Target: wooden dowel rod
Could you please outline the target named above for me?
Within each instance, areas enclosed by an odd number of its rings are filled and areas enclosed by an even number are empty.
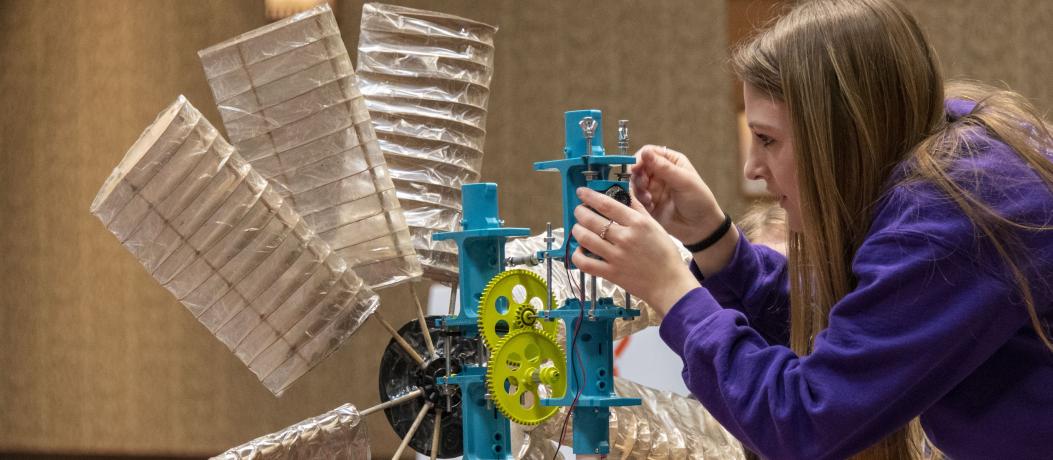
[[[396,451],[391,460],[398,460],[401,456],[403,452],[408,445],[422,421],[427,414],[432,408],[434,404],[429,401],[422,408]]]
[[[423,368],[425,364],[424,360],[402,336],[386,321],[378,311],[373,313],[372,317],[378,320],[382,325],[392,336],[404,351],[408,354],[410,358],[417,362],[418,366]]]
[[[360,416],[364,417],[381,410],[397,405],[403,404],[423,395],[423,389],[418,389],[400,397],[378,404],[359,412]]]
[[[430,460],[436,460],[440,444],[442,412],[437,410],[433,430]]]
[[[433,357],[436,356],[436,352],[424,312],[415,287],[415,283],[411,282],[410,285],[412,296],[416,305],[417,315],[419,324],[422,331],[425,342],[429,355]]]

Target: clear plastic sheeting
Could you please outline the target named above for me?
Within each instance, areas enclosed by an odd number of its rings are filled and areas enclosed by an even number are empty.
[[[310,228],[290,204],[227,143],[217,131],[182,95],[147,128],[106,181],[90,209],[162,286],[171,292],[202,324],[230,349],[276,395],[340,346],[379,305],[379,297]]]
[[[651,326],[658,326],[662,319],[655,310],[636,297],[631,297],[632,307],[641,311],[640,316],[632,320],[617,319],[614,324],[614,338],[620,339]],[[566,299],[581,296],[572,288],[578,284],[578,270],[572,270],[569,277],[564,263],[553,260],[552,287],[553,296],[560,305]],[[505,248],[505,257],[525,257],[547,249],[543,234],[507,241]],[[625,306],[625,290],[607,280],[599,279],[597,284],[599,297],[611,297],[616,305]],[[554,240],[553,247],[561,247],[564,236],[564,228],[553,229]],[[508,268],[525,268],[545,277],[546,267],[543,261],[539,265]],[[678,242],[676,242],[685,264],[691,259],[690,253]],[[591,295],[591,285],[588,285],[586,294]]]
[[[356,408],[348,403],[334,410],[298,423],[278,432],[255,439],[243,445],[231,449],[211,460],[309,460],[318,459],[347,460],[367,460],[371,458],[367,429]]]
[[[645,459],[649,460],[676,459],[738,460],[745,458],[741,444],[714,419],[697,400],[644,386],[620,377],[615,377],[615,388],[618,395],[626,397],[637,397],[643,400],[642,406],[612,407],[609,422],[610,459]],[[545,440],[558,442],[566,411],[564,407],[557,415],[526,433],[524,443],[534,444]],[[573,417],[568,424],[564,444],[571,445]]]
[[[552,440],[526,432],[523,425],[512,424],[512,433],[514,453],[514,458],[521,460],[553,460],[555,459],[564,460],[564,455],[558,451],[556,446],[557,440]]]
[[[358,85],[363,94],[400,200],[406,210],[406,221],[412,230],[412,239],[427,277],[440,282],[450,283],[457,280],[457,246],[430,241],[430,233],[456,230],[461,212],[460,186],[478,181],[482,165],[489,86],[493,72],[495,27],[475,21],[446,14],[370,2],[363,7],[358,55]]]
[[[404,165],[394,171],[387,165],[349,57],[329,6],[322,5],[200,51],[199,55],[228,134],[236,147],[334,250],[373,288],[389,287],[418,277],[423,273],[391,178],[408,175]],[[454,113],[453,108],[437,105],[431,109],[439,113]]]

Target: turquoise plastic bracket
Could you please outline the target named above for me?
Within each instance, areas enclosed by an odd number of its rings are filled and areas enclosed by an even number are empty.
[[[569,232],[577,222],[572,212],[581,203],[576,194],[577,187],[587,187],[602,192],[614,185],[622,186],[626,190],[630,189],[628,182],[606,180],[612,166],[635,164],[635,157],[620,155],[605,155],[602,139],[602,112],[598,110],[578,110],[565,112],[565,144],[564,151],[565,159],[538,162],[534,163],[534,170],[539,171],[556,171],[560,173],[562,185],[563,225],[566,237],[559,247],[549,251],[539,251],[537,257],[542,260],[546,253],[556,260],[563,260],[567,254],[573,254],[579,245]],[[590,117],[597,122],[592,141],[591,151],[587,152],[587,142],[579,124],[585,117]],[[589,170],[597,171],[597,177],[602,179],[587,181],[584,172]],[[568,260],[567,265],[573,270],[573,264]]]
[[[640,405],[641,399],[619,397],[614,393],[613,376],[613,321],[618,318],[630,319],[639,315],[639,310],[617,307],[611,298],[592,299],[596,308],[582,304],[578,298],[565,300],[559,309],[539,312],[539,317],[549,320],[564,320],[567,333],[567,367],[568,390],[563,398],[542,399],[541,404],[548,406],[574,406],[573,442],[575,454],[608,454],[610,449],[608,434],[610,407],[619,406]],[[565,240],[558,248],[537,253],[540,260],[547,254],[555,260],[562,260],[570,268],[575,268],[570,260],[564,260],[567,254],[573,254],[578,245],[569,230],[577,223],[573,211],[581,203],[575,191],[582,186],[603,193],[615,185],[629,191],[628,181],[608,180],[613,166],[635,164],[635,157],[622,155],[605,155],[602,139],[602,113],[596,109],[565,112],[565,159],[535,163],[534,168],[539,171],[554,170],[561,174]],[[585,116],[596,121],[591,150],[580,125]],[[592,179],[586,177],[586,171],[596,172]]]
[[[539,312],[541,319],[564,319],[568,333],[567,344],[567,368],[568,390],[562,399],[542,399],[541,404],[547,406],[572,406],[576,393],[581,389],[574,411],[573,442],[575,454],[608,454],[610,448],[608,436],[610,407],[640,405],[642,399],[619,397],[614,393],[613,376],[613,321],[618,318],[628,319],[639,315],[640,311],[618,307],[611,298],[599,298],[595,311],[582,313],[580,299],[572,298],[565,301],[559,309]],[[580,321],[576,342],[572,338]]]
[[[485,399],[486,389],[485,381],[487,368],[478,366],[465,366],[461,373],[445,378],[436,379],[438,384],[448,383],[459,386],[461,394],[464,459],[505,460],[512,459],[510,423],[494,406]]]
[[[433,233],[433,240],[455,240],[459,251],[459,288],[461,308],[457,315],[446,318],[446,327],[460,331],[467,337],[478,337],[478,307],[482,292],[489,281],[504,270],[504,249],[507,238],[530,235],[529,228],[502,228],[503,222],[498,216],[497,185],[493,183],[475,183],[462,186],[462,199],[463,215],[461,231]],[[513,458],[510,437],[510,422],[486,398],[486,368],[475,364],[466,364],[460,373],[446,378],[436,378],[438,384],[448,383],[458,385],[461,393],[464,458],[491,460],[507,460]]]
[[[432,233],[432,240],[454,240],[458,246],[459,260],[459,292],[461,309],[457,315],[447,319],[447,326],[463,328],[468,337],[473,337],[477,334],[478,304],[485,286],[495,276],[504,270],[504,249],[507,238],[512,237],[529,236],[530,232],[529,228],[502,228],[503,221],[498,218],[497,185],[493,183],[475,183],[462,186],[463,214],[461,231]]]

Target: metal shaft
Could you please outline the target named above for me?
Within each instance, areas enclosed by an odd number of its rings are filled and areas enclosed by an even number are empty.
[[[448,315],[453,316],[455,313],[459,283],[455,281],[451,288],[451,293],[449,303],[448,311]]]
[[[403,438],[401,443],[392,458],[394,460],[399,459],[413,437],[427,413],[432,409],[433,405],[430,401],[425,403],[407,433]]]
[[[443,343],[445,366],[445,375],[448,380],[452,373],[451,366],[451,339],[445,317],[442,322],[444,337]],[[449,384],[448,381],[444,381],[443,388],[443,392],[445,396],[446,408],[447,411],[452,411],[452,404]]]
[[[632,308],[631,299],[631,294],[627,291],[625,291],[624,294],[625,303],[625,307],[626,309],[630,309]],[[630,316],[629,315],[628,320],[634,320],[636,316]]]
[[[629,133],[628,120],[618,120],[618,146],[620,155],[629,155]],[[621,164],[618,176],[619,180],[627,180],[629,176],[626,164]]]
[[[546,244],[545,260],[546,266],[546,284],[548,292],[548,296],[545,301],[549,304],[547,308],[551,310],[556,307],[550,303],[553,303],[552,270],[552,259],[551,252],[553,249],[554,240],[552,226],[552,222],[547,222],[546,227],[546,236],[545,240]]]
[[[620,155],[628,155],[629,145],[629,135],[628,120],[618,120],[618,143],[619,151]],[[626,165],[622,165],[623,167]]]
[[[584,155],[592,155],[592,150],[593,138],[597,124],[596,120],[591,117],[583,117],[579,123],[579,126],[582,130],[586,143],[586,150]]]
[[[584,308],[584,305],[587,300],[585,292],[585,278],[586,276],[584,272],[579,269],[579,292],[574,295],[581,295],[581,301]]]
[[[408,402],[422,396],[424,392],[423,389],[417,389],[400,397],[376,405],[359,412],[360,416],[364,417],[381,410]]]
[[[506,257],[505,262],[506,266],[521,266],[519,265],[533,266],[537,265],[539,261],[536,256],[536,254],[528,254],[528,255],[512,257]]]
[[[589,315],[591,319],[595,318],[595,314],[598,302],[598,281],[596,276],[591,276],[591,307]]]

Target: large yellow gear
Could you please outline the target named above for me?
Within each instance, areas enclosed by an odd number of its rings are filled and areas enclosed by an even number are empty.
[[[531,329],[522,329],[506,335],[492,352],[487,369],[487,380],[488,390],[497,409],[511,421],[524,425],[537,425],[556,414],[559,406],[542,406],[541,398],[563,398],[567,393],[566,357],[562,349],[552,337],[540,331]]]
[[[521,330],[535,330],[548,336],[554,340],[558,329],[558,322],[538,319],[537,315],[538,311],[547,309],[549,305],[554,305],[554,299],[549,298],[549,302],[544,301],[548,295],[548,289],[544,280],[536,273],[523,269],[514,269],[500,273],[492,278],[482,292],[478,309],[478,324],[480,333],[488,347],[495,350],[502,338],[513,332]]]

